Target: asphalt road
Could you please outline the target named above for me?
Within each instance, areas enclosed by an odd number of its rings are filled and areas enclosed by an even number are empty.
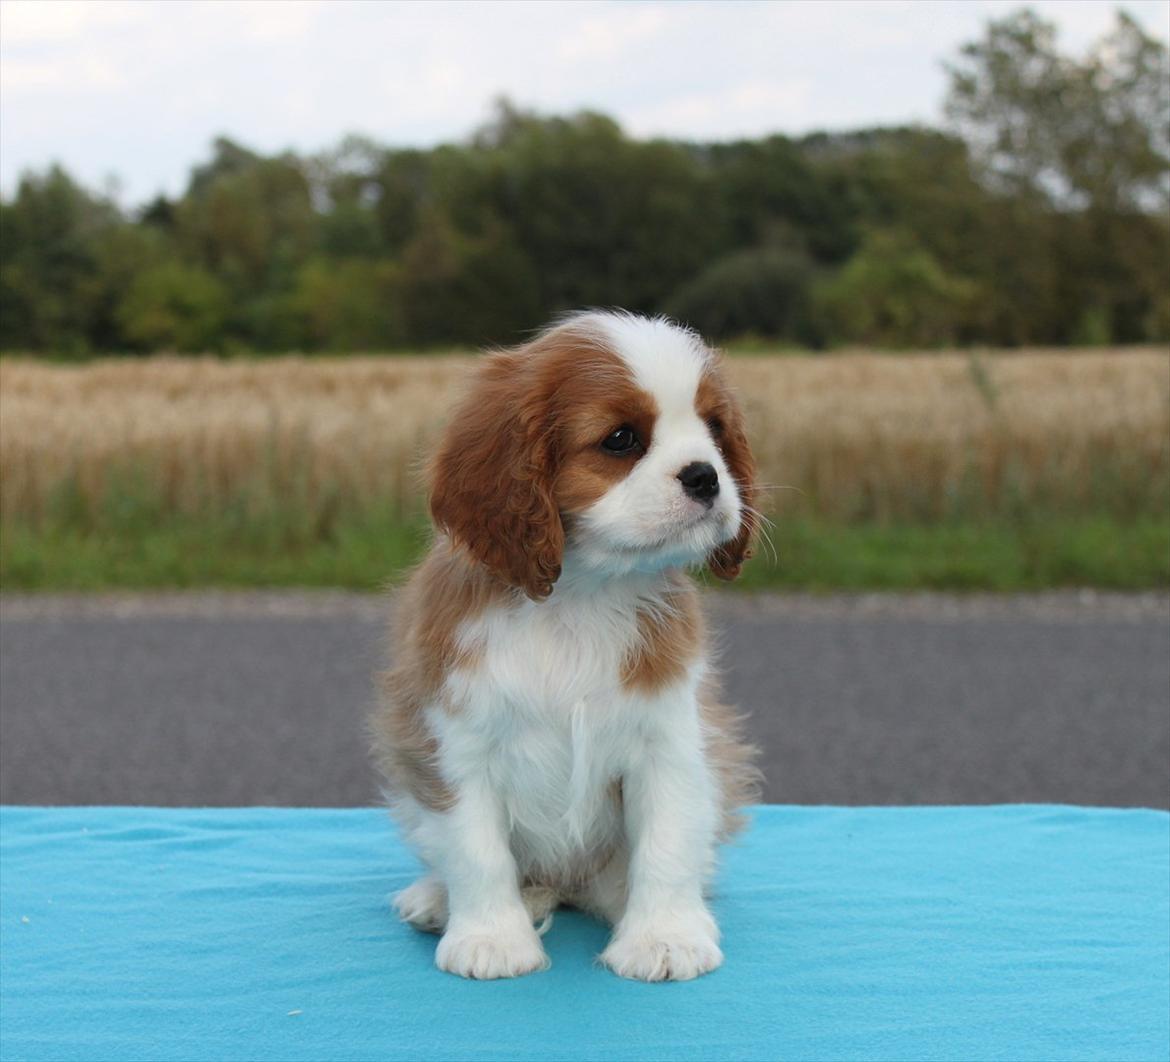
[[[710,599],[724,647],[725,683],[731,699],[751,713],[753,736],[764,749],[768,801],[846,804],[1042,802],[1170,808],[1170,598],[1065,594],[1027,598],[873,597],[814,599],[799,597],[720,597]],[[100,598],[0,597],[0,801],[32,804],[281,805],[352,806],[377,801],[376,781],[366,759],[363,719],[371,699],[371,675],[384,658],[384,601],[356,595],[252,594]]]

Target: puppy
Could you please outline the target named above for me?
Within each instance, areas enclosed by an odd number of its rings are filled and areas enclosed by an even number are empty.
[[[665,320],[614,312],[587,312],[565,319],[522,348],[486,355],[432,462],[430,509],[438,531],[429,554],[401,594],[393,639],[394,667],[382,676],[380,705],[372,721],[375,750],[393,812],[429,872],[394,899],[401,918],[418,928],[441,933],[435,960],[440,969],[471,978],[510,978],[548,965],[537,928],[561,902],[593,913],[614,927],[601,961],[619,975],[649,981],[694,978],[722,964],[718,929],[705,901],[718,841],[738,827],[736,808],[756,797],[757,773],[736,716],[717,702],[697,593],[683,569],[704,562],[723,580],[738,575],[755,528],[753,466],[739,406],[723,379],[718,358],[694,333]]]

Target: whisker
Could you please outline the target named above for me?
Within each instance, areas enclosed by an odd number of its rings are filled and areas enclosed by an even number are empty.
[[[763,512],[757,508],[752,506],[744,506],[744,511],[748,512],[754,515],[763,523],[771,527],[775,527],[775,522]]]
[[[793,485],[769,484],[755,484],[755,489],[759,491],[774,491],[785,490],[792,491],[803,496],[807,496],[807,492],[801,488]]]
[[[773,563],[779,565],[779,554],[772,538],[771,532],[775,527],[775,523],[754,506],[744,506],[745,511],[755,516],[758,522],[757,529],[758,536],[765,546],[766,554],[770,556]]]

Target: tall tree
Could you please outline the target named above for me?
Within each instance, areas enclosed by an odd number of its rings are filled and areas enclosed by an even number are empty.
[[[53,166],[42,176],[26,174],[21,180],[13,201],[0,205],[0,348],[38,350],[60,355],[89,352],[101,327],[102,307],[100,265],[103,244],[124,222],[114,203],[86,191],[58,166]]]
[[[1056,27],[1027,9],[990,24],[983,39],[964,46],[958,61],[948,66],[951,80],[945,111],[971,145],[988,178],[1009,189],[1046,197],[1058,205],[1111,210],[1147,210],[1170,203],[1170,51],[1123,12],[1118,12],[1115,28],[1080,59],[1059,52]]]

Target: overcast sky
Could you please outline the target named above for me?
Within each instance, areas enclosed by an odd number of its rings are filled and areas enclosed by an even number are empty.
[[[179,193],[192,163],[206,157],[211,138],[223,133],[260,150],[320,150],[352,130],[394,145],[424,145],[465,137],[488,113],[491,99],[502,94],[543,112],[562,113],[586,107],[608,112],[633,134],[715,139],[939,119],[945,80],[941,64],[963,42],[979,35],[985,22],[1021,6],[1013,0],[800,0],[796,2],[543,2],[413,3],[323,0],[83,0],[4,0],[0,5],[0,186],[10,195],[20,172],[57,160],[92,187],[118,177],[124,203],[139,203],[159,191]],[[1079,52],[1111,23],[1116,5],[1102,0],[1051,0],[1030,5],[1059,25],[1064,46]],[[1143,0],[1122,5],[1152,32],[1168,37],[1170,0]]]

